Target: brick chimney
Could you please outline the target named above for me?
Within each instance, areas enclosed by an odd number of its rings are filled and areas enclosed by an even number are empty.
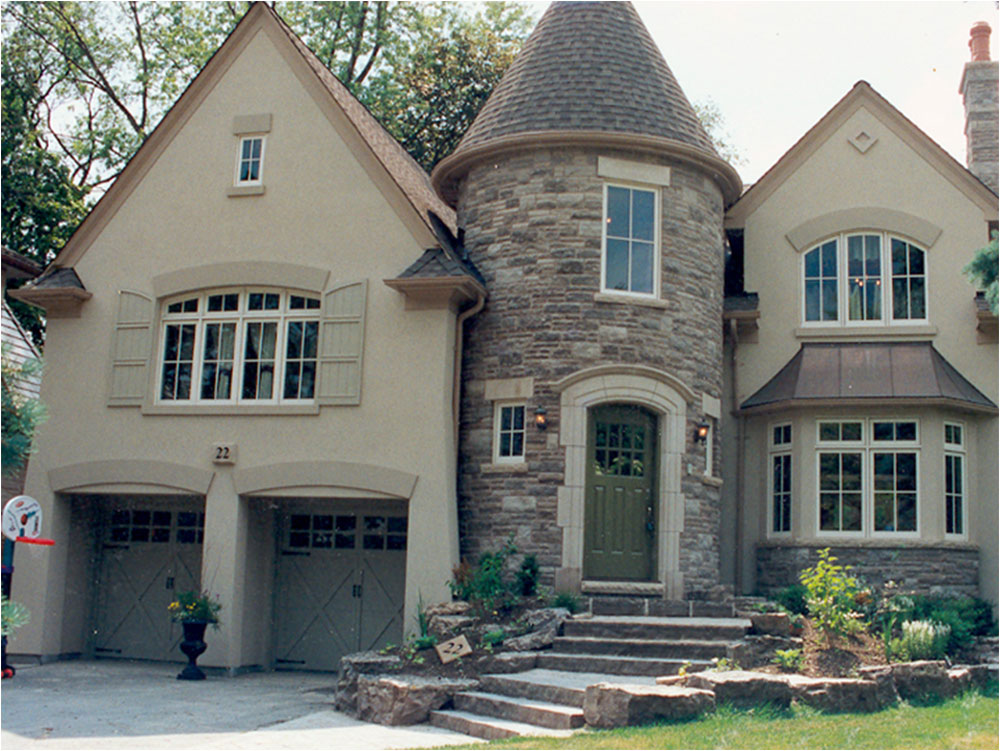
[[[966,120],[965,132],[967,140],[967,165],[970,171],[994,191],[998,193],[998,150],[1000,110],[998,106],[998,85],[1000,78],[998,71],[998,62],[990,60],[989,43],[991,29],[988,23],[981,21],[973,25],[970,34],[971,61],[966,63],[959,90],[963,97]]]

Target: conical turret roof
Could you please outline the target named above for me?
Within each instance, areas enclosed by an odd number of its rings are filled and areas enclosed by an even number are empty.
[[[672,139],[715,155],[716,151],[694,111],[631,2],[553,2],[456,149],[456,153],[510,135],[534,131],[567,130],[634,133]]]

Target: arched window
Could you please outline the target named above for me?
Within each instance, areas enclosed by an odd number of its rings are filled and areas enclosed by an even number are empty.
[[[927,317],[926,252],[910,242],[887,233],[858,232],[842,234],[825,240],[803,254],[803,319],[806,324],[841,325],[884,325],[902,322],[924,321]],[[891,293],[891,301],[884,297]]]
[[[229,288],[179,296],[165,301],[162,318],[157,399],[162,402],[213,403],[271,403],[311,401],[315,397],[321,298],[310,293],[266,288]]]

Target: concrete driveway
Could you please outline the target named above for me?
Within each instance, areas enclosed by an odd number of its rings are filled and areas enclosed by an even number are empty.
[[[168,747],[186,749],[372,749],[423,748],[441,745],[475,745],[478,739],[428,726],[392,728],[360,722],[332,709],[334,676],[314,673],[249,673],[234,678],[210,675],[204,682],[177,681],[180,665],[110,660],[106,661],[70,661],[19,667],[15,678],[0,683],[0,746],[6,751],[30,748],[75,749],[152,749]]]

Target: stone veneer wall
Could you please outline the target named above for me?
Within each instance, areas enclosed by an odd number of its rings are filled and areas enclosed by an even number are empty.
[[[704,448],[690,438],[702,414],[701,396],[721,397],[722,361],[723,197],[708,176],[679,162],[613,150],[600,151],[600,155],[671,166],[671,185],[661,189],[661,307],[594,301],[600,289],[603,197],[604,180],[597,175],[597,151],[570,147],[537,149],[495,158],[472,168],[460,185],[457,211],[471,257],[486,279],[489,298],[483,311],[469,321],[464,352],[459,471],[459,516],[462,556],[474,561],[483,551],[497,548],[512,532],[520,551],[538,554],[544,582],[551,586],[562,555],[562,529],[557,523],[557,489],[564,481],[565,450],[559,445],[559,394],[552,389],[553,382],[589,366],[637,363],[669,372],[699,396],[687,406],[687,444],[681,467],[693,464],[695,473],[683,476],[684,530],[680,539],[680,568],[687,592],[704,593],[719,585],[719,486],[703,482]],[[492,465],[493,404],[484,397],[486,379],[534,377],[534,394],[527,399],[529,417],[536,404],[548,409],[549,429],[544,433],[528,425],[525,466]]]
[[[890,547],[831,547],[831,554],[838,559],[837,563],[850,565],[868,583],[879,587],[892,580],[905,592],[932,593],[953,593],[979,597],[979,552],[975,547],[948,545],[903,545]],[[798,572],[802,569],[814,565],[818,559],[816,547],[780,546],[760,546],[757,550],[758,588],[765,593],[770,593],[794,583],[798,583]]]

